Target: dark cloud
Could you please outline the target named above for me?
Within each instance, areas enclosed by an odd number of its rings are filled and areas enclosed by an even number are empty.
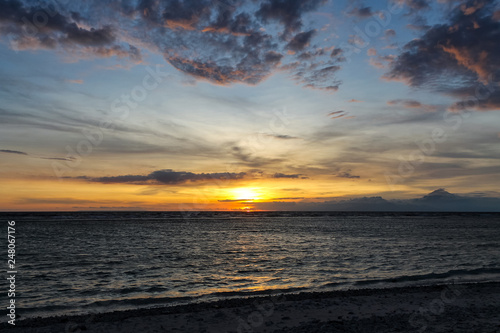
[[[290,174],[276,173],[272,175],[271,178],[289,178],[296,179],[300,178],[301,174]]]
[[[169,27],[173,28],[180,27],[189,30],[194,30],[198,22],[209,16],[211,12],[210,8],[211,2],[202,0],[186,0],[182,1],[178,0],[165,1],[162,18],[165,19],[165,24]],[[156,6],[156,1],[152,3]]]
[[[20,155],[29,155],[26,153],[21,151],[11,150],[7,150],[1,149],[3,150],[0,150],[1,153],[19,154]]]
[[[407,23],[406,27],[411,30],[420,31],[426,31],[432,27],[427,23],[427,19],[423,16],[419,15],[414,15],[411,20],[413,22],[408,24]]]
[[[325,50],[317,50],[310,45],[314,30],[300,32],[304,15],[313,11],[323,4],[325,0],[269,0],[258,2],[247,0],[167,0],[163,1],[145,0],[118,3],[90,2],[85,7],[73,2],[63,6],[49,6],[43,1],[22,2],[18,0],[0,2],[0,34],[7,36],[11,47],[19,49],[62,49],[72,56],[89,57],[87,56],[128,58],[136,63],[142,61],[141,48],[161,54],[167,62],[184,74],[220,85],[229,85],[235,83],[257,84],[279,70],[288,70],[293,78],[308,87],[336,91],[340,84],[332,67],[344,60],[340,48],[333,51],[330,59]],[[30,23],[40,12],[48,17],[46,22],[37,27]],[[295,55],[287,54],[287,50],[301,53]],[[26,34],[32,25],[34,31]],[[23,22],[24,17],[29,24]]]
[[[340,111],[335,111],[331,112],[326,116],[328,116],[332,119],[339,119],[337,118],[347,117],[344,119],[352,118],[353,116],[345,117],[348,116],[349,112],[344,111],[342,110],[338,110]]]
[[[391,100],[387,102],[388,105],[395,106],[401,106],[405,108],[416,109],[421,109],[429,111],[437,111],[437,107],[433,105],[430,105],[424,104],[418,101],[409,99],[397,99],[395,100]]]
[[[292,72],[292,78],[303,83],[309,87],[324,89],[338,88],[339,83],[335,78],[335,73],[331,72],[315,80],[318,63],[314,58],[327,55],[324,51],[308,50],[314,30],[298,33],[292,39],[288,36],[301,26],[301,16],[319,6],[321,1],[269,1],[262,3],[252,12],[251,6],[244,11],[239,4],[233,3],[229,6],[215,6],[211,3],[202,1],[195,2],[185,1],[181,4],[176,2],[175,6],[181,6],[180,14],[174,11],[169,12],[168,17],[170,31],[162,32],[176,37],[168,44],[164,38],[158,42],[162,45],[165,59],[176,68],[188,75],[222,85],[240,82],[254,85],[259,83],[278,69]],[[289,60],[287,66],[281,66],[282,61],[294,55],[284,56],[286,50],[297,52],[304,51],[296,57],[303,60],[306,56],[310,62],[293,65]],[[281,23],[284,30],[273,35],[261,25],[275,22]],[[342,60],[337,58],[330,62],[337,61]],[[197,51],[203,49],[203,54]]]
[[[20,204],[62,204],[60,205],[69,204],[84,204],[103,203],[100,201],[88,200],[69,198],[65,197],[63,198],[25,198],[17,200],[16,202]]]
[[[328,91],[334,92],[338,90],[341,83],[335,76],[336,72],[341,69],[340,63],[346,61],[341,48],[334,48],[330,53],[329,49],[322,48],[311,51],[302,51],[295,56],[297,61],[283,65],[279,68],[292,73],[292,78],[299,82],[303,83],[305,87],[327,90]],[[315,58],[323,57],[323,59],[317,59]]]
[[[356,7],[346,13],[350,16],[354,16],[360,18],[364,18],[371,17],[373,14],[371,7]]]
[[[174,171],[170,169],[156,170],[147,175],[126,175],[102,177],[95,178],[86,176],[74,177],[72,178],[80,179],[84,179],[92,182],[96,182],[108,184],[118,183],[145,184],[158,184],[175,185],[199,181],[234,180],[243,179],[247,173],[242,172],[240,173],[200,173],[198,174],[190,172],[178,171]]]
[[[276,134],[269,134],[266,136],[272,137],[278,139],[287,140],[294,139],[298,139],[298,137],[288,135]]]
[[[74,160],[76,158],[70,157],[46,157],[38,155],[35,155],[29,154],[25,152],[14,150],[10,150],[2,149],[1,148],[0,153],[6,153],[11,154],[22,155],[37,158],[51,160],[70,161]]]
[[[498,21],[500,21],[500,10],[496,10],[493,14],[492,19]]]
[[[384,33],[385,36],[388,37],[395,37],[396,35],[396,33],[394,29],[387,29]]]
[[[81,17],[75,13],[66,15],[59,12],[52,6],[47,6],[37,2],[25,4],[17,0],[0,2],[0,33],[7,35],[13,45],[20,49],[34,49],[38,48],[53,49],[59,47],[74,52],[78,47],[82,53],[90,53],[104,57],[114,56],[123,57],[129,57],[135,61],[141,61],[141,55],[137,48],[129,44],[124,45],[117,43],[117,38],[111,26],[105,25],[99,27],[83,28],[75,23],[80,21]]]
[[[413,10],[417,11],[429,9],[430,7],[429,2],[426,0],[404,0],[404,3]]]
[[[302,15],[315,9],[325,2],[324,0],[268,0],[262,2],[256,14],[257,17],[261,19],[264,23],[268,23],[270,21],[276,21],[280,23],[284,26],[284,34],[287,34],[296,31],[302,27]]]
[[[283,57],[283,55],[277,52],[273,51],[269,51],[264,55],[264,59],[266,63],[269,63],[274,64],[280,62]]]
[[[315,34],[316,30],[312,30],[308,31],[299,33],[293,37],[291,41],[287,44],[286,48],[296,52],[301,51],[308,46],[309,46],[312,36]]]
[[[407,24],[406,27],[411,30],[420,31],[426,31],[432,27],[430,26],[425,24],[421,24],[409,23],[411,24]]]
[[[409,108],[420,108],[422,105],[423,104],[415,100],[406,100],[398,99],[396,100],[391,100],[386,103],[389,105],[402,105]]]
[[[333,58],[337,58],[341,56],[343,54],[343,50],[340,48],[334,48],[331,53],[330,56]],[[339,61],[345,61],[345,58],[340,58]]]
[[[315,211],[401,211],[416,212],[420,211],[437,212],[500,212],[500,198],[496,197],[490,197],[472,196],[452,194],[443,189],[439,189],[420,198],[403,200],[387,200],[381,197],[368,197],[317,202],[254,202],[255,209],[274,210]]]
[[[225,85],[236,82],[241,82],[251,84],[256,84],[263,80],[269,73],[270,69],[268,66],[260,69],[256,67],[252,70],[248,70],[243,66],[235,66],[237,67],[219,65],[214,62],[206,62],[203,60],[192,60],[181,57],[173,57],[169,59],[171,65],[180,70],[195,77],[205,79],[214,83]],[[242,77],[242,73],[246,73],[246,77]]]
[[[336,175],[336,177],[343,178],[354,179],[358,179],[361,177],[357,175],[353,175],[350,173],[350,169],[349,171],[341,172]]]
[[[477,98],[469,99],[465,101],[459,101],[452,104],[449,108],[450,111],[455,112],[459,112],[464,110],[468,110],[475,109],[481,111],[496,110],[500,110],[500,95],[497,90],[495,93],[492,88],[493,93],[486,98],[482,99],[483,98]],[[470,95],[466,95],[458,96],[467,98],[469,96],[475,96],[472,94]],[[459,95],[455,93],[454,95]]]
[[[336,80],[332,80],[332,77],[334,77],[334,73],[341,69],[341,67],[336,65],[328,65],[328,66],[320,68],[304,74],[304,70],[301,70],[295,74],[299,81],[306,83],[305,87],[315,88],[319,88],[331,91],[337,91],[342,81]]]
[[[490,91],[480,102],[476,107],[482,109],[500,109],[500,99],[497,93],[492,93],[493,89],[492,85],[499,81],[500,75],[500,23],[493,19],[493,1],[478,0],[467,2],[456,7],[452,12],[448,23],[436,25],[430,29],[420,38],[412,41],[405,45],[404,50],[390,65],[390,70],[384,77],[390,80],[400,80],[414,87],[424,87],[459,96],[465,92],[473,92],[482,85],[487,86]]]

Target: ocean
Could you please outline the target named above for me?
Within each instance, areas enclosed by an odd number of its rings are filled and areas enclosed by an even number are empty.
[[[457,282],[500,281],[500,214],[448,213],[397,213],[279,212],[201,212],[197,213],[163,212],[63,212],[57,213],[0,213],[4,224],[1,232],[3,251],[7,263],[7,221],[16,220],[16,297],[17,313],[24,317],[48,316],[99,312],[182,304],[248,296],[346,289],[375,288]]]

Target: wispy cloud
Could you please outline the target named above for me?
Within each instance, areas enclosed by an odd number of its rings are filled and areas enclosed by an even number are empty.
[[[397,100],[393,100],[387,101],[387,104],[393,106],[401,106],[405,108],[414,109],[421,109],[426,111],[433,112],[437,111],[437,106],[432,105],[424,104],[418,101],[409,99],[395,99]]]
[[[358,179],[361,177],[357,175],[353,175],[350,173],[350,169],[349,171],[346,171],[338,173],[336,176],[340,178],[357,179]]]
[[[0,153],[12,154],[19,155],[36,158],[43,159],[54,160],[67,161],[71,161],[75,158],[71,157],[55,157],[45,156],[37,154],[30,154],[22,151],[12,150],[2,149],[1,148]]]
[[[340,118],[345,117],[344,119],[346,119],[355,118],[352,116],[346,117],[350,113],[343,110],[338,110],[340,111],[335,111],[328,113],[328,116],[332,119],[336,119]]]
[[[294,136],[279,134],[266,134],[267,136],[278,139],[285,140],[299,139],[298,137]]]
[[[26,153],[21,151],[11,150],[7,150],[4,149],[0,150],[1,153],[15,154],[22,155],[29,155]]]

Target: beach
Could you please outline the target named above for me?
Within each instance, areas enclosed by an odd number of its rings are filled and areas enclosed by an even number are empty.
[[[15,328],[5,323],[1,324],[2,331],[31,332],[124,332],[269,332],[500,332],[500,283],[494,282],[485,283],[454,284],[376,289],[366,289],[313,293],[303,293],[232,299],[187,305],[71,316],[67,316],[18,320]]]

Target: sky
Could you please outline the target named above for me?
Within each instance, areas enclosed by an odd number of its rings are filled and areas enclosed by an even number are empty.
[[[102,210],[473,210],[499,211],[500,203],[500,7],[499,1],[413,0],[368,1],[354,0],[173,0],[79,1],[57,0],[37,1],[9,0],[0,2],[0,211]]]

